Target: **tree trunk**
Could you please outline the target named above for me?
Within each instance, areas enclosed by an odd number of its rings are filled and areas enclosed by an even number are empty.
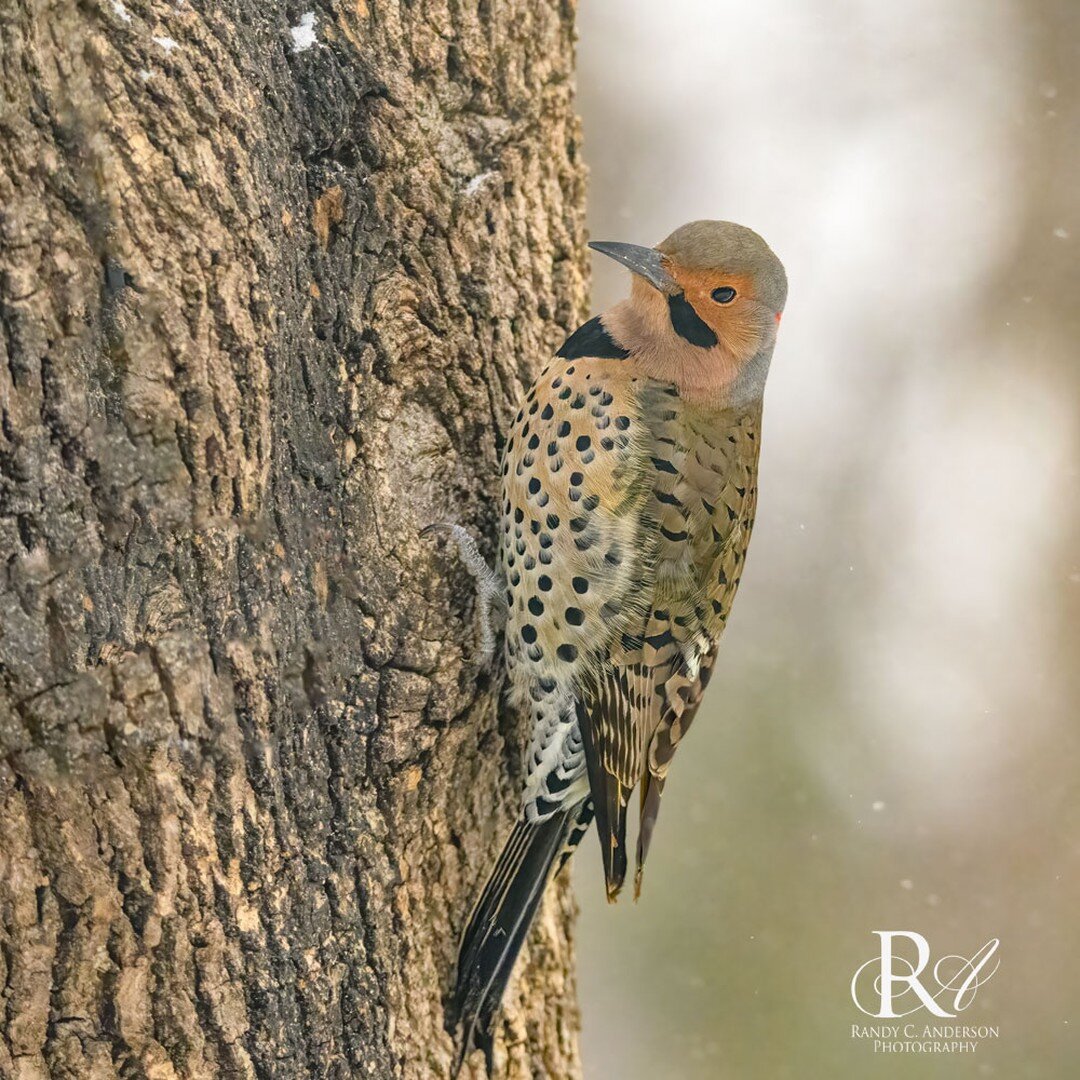
[[[453,551],[416,535],[427,522],[460,520],[491,554],[498,507],[497,438],[534,371],[583,312],[583,178],[572,92],[573,4],[528,0],[287,4],[145,0],[10,0],[0,8],[0,911],[0,1075],[16,1077],[435,1077],[447,1075],[453,1049],[441,1022],[459,931],[515,811],[524,730],[518,717],[496,712],[497,678],[481,664],[472,581]],[[552,894],[508,998],[496,1062],[502,1076],[568,1077],[579,1072],[567,892]]]

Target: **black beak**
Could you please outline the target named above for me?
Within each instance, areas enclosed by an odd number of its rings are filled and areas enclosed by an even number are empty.
[[[681,291],[679,285],[662,264],[662,254],[655,249],[631,244],[616,242],[591,242],[587,245],[592,249],[610,257],[623,264],[634,273],[642,277],[664,294],[671,295]]]

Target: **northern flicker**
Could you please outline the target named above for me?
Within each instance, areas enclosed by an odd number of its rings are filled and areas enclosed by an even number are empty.
[[[654,249],[616,242],[589,245],[633,271],[631,297],[576,329],[530,388],[508,434],[501,466],[503,497],[498,581],[506,596],[505,656],[511,695],[533,718],[520,817],[472,913],[463,937],[450,1019],[462,1033],[462,1055],[476,1045],[490,1058],[492,1020],[547,883],[578,845],[595,815],[609,900],[615,900],[627,873],[627,806],[635,787],[641,799],[634,888],[637,894],[672,757],[699,707],[739,582],[755,514],[763,390],[786,297],[786,276],[780,261],[756,232],[728,221],[697,221],[679,228]]]

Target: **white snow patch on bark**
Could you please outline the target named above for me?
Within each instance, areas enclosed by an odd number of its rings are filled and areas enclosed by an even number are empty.
[[[290,32],[293,43],[292,52],[297,53],[308,50],[316,44],[315,23],[317,18],[312,10],[303,14],[298,25],[290,28]]]

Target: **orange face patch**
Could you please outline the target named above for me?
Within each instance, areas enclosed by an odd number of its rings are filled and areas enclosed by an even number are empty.
[[[716,336],[721,346],[740,362],[751,358],[759,349],[761,342],[760,308],[753,303],[752,280],[748,275],[713,269],[695,269],[685,268],[666,260],[666,267],[683,290],[684,297],[698,317]],[[713,295],[717,289],[735,289],[735,296],[725,303],[718,302]]]

